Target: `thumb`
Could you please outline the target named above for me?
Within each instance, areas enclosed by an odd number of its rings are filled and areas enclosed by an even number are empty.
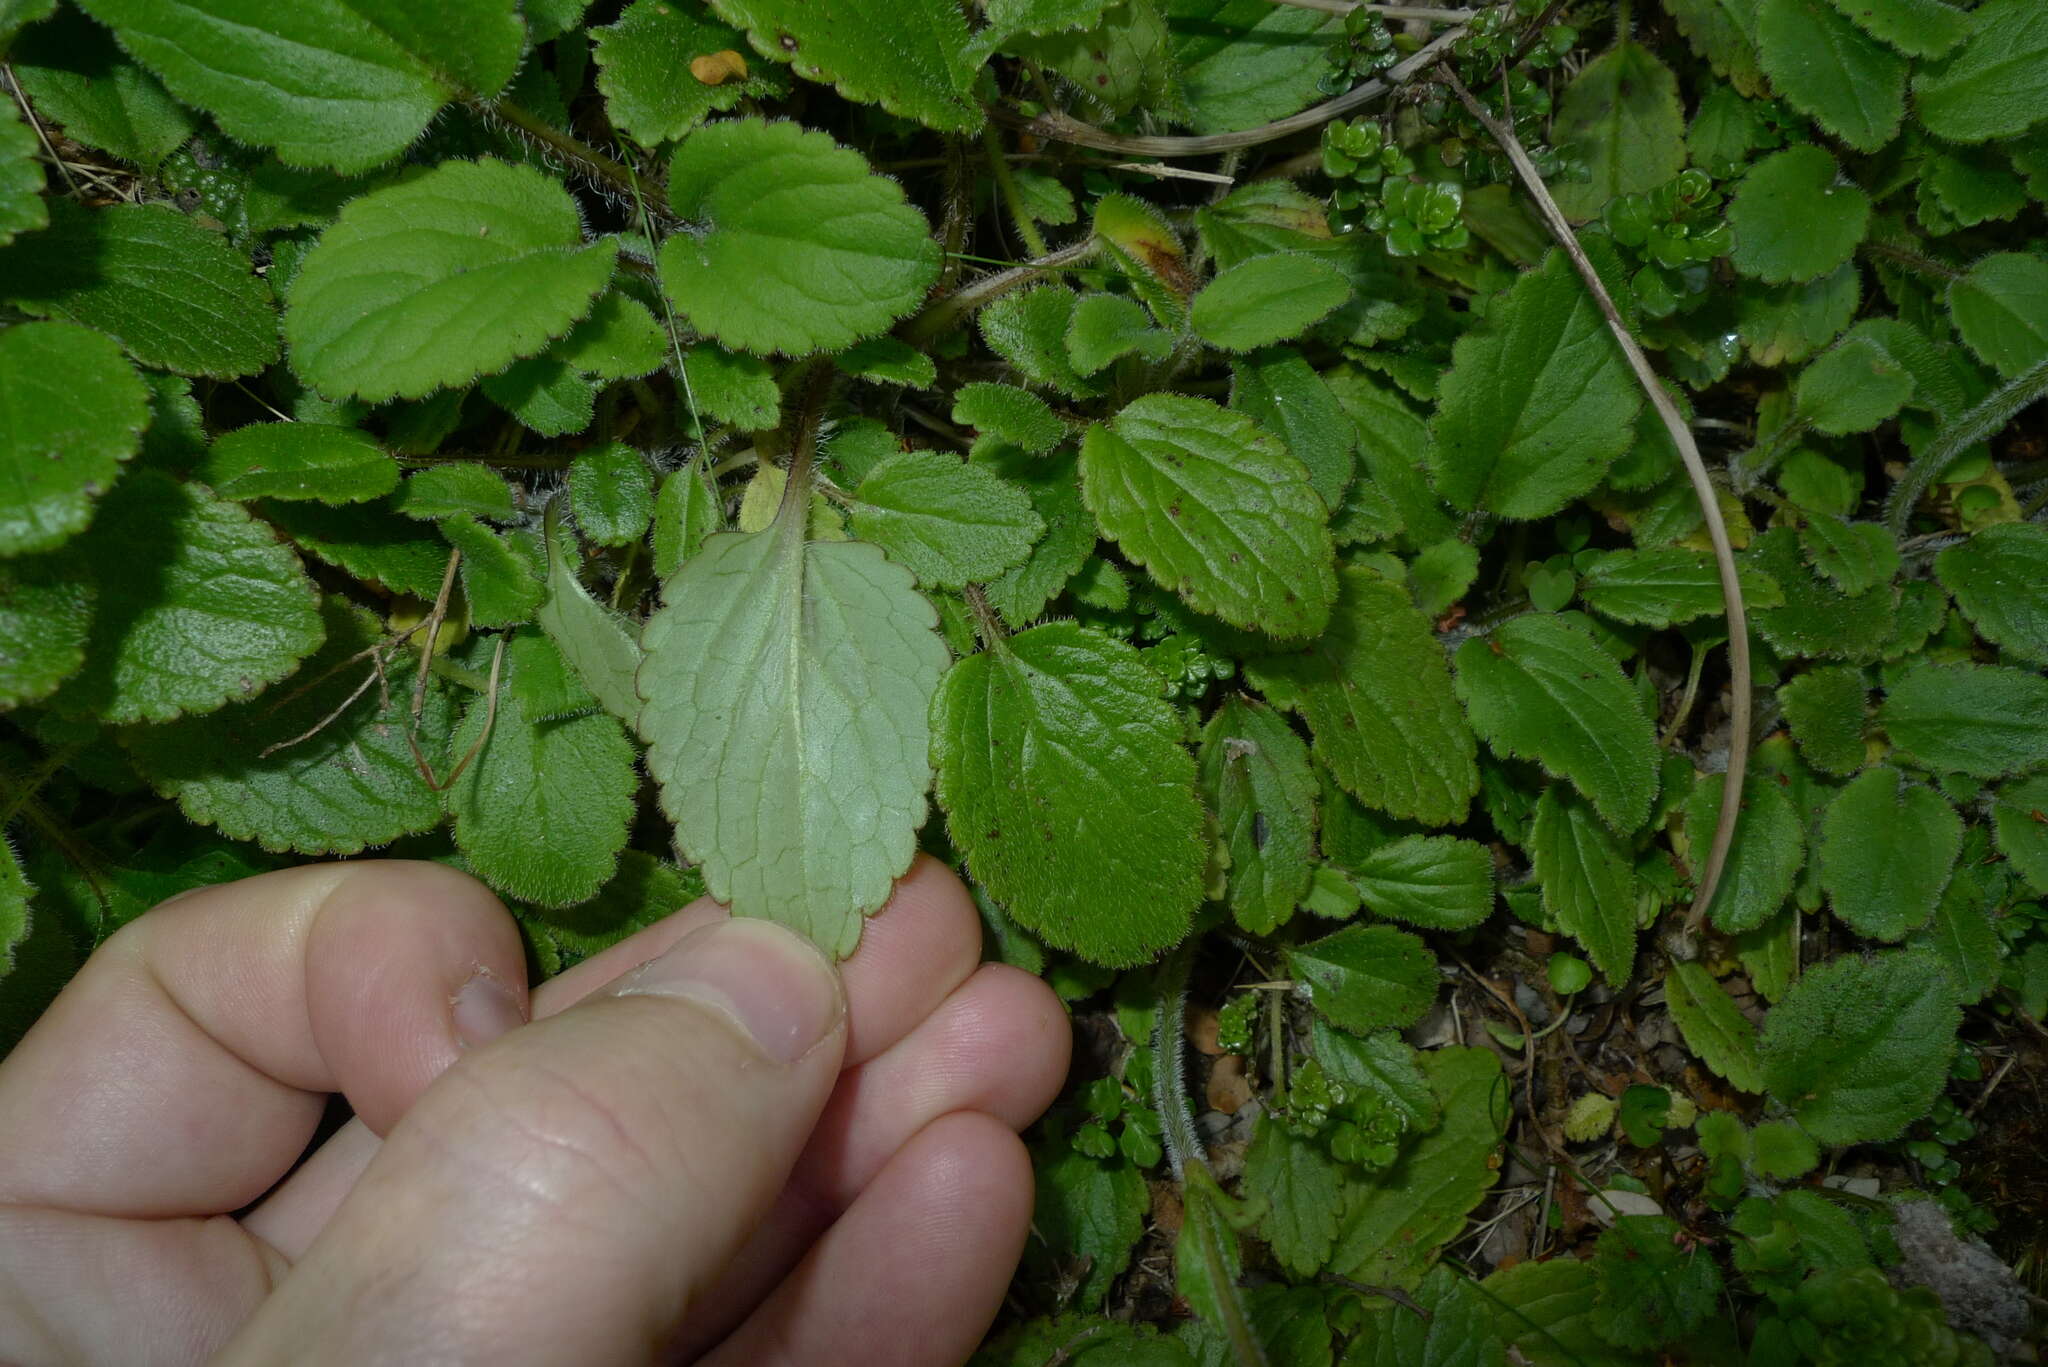
[[[731,918],[691,933],[663,955],[567,1011],[520,1028],[453,1065],[414,1103],[317,1240],[216,1362],[645,1362],[674,1332],[774,1202],[837,1079],[845,1037],[845,1004],[836,972],[806,939],[767,921]]]

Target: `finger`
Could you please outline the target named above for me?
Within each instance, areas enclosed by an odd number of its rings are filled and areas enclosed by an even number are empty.
[[[637,1363],[676,1327],[780,1190],[838,1075],[846,1028],[837,974],[804,938],[769,922],[742,918],[706,926],[607,992],[513,1033],[457,1062],[412,1107],[304,1257],[223,1354],[221,1363],[411,1361],[457,1342],[466,1361]]]
[[[868,919],[856,952],[841,965],[848,1006],[846,1058],[854,1064],[875,1056],[904,1036],[974,971],[981,955],[980,918],[964,885],[942,862],[920,853],[896,884],[884,909]],[[563,1009],[661,952],[696,928],[728,913],[706,897],[673,916],[582,962],[534,990],[534,1013],[537,1018]]]
[[[1024,1245],[1033,1205],[1030,1161],[1018,1137],[991,1117],[962,1111],[933,1123],[903,1147],[797,1268],[730,1339],[701,1361],[703,1367],[799,1367],[828,1362],[838,1367],[953,1367],[969,1358],[995,1316]]]
[[[840,966],[847,1005],[847,1063],[857,1064],[892,1047],[938,1007],[977,968],[981,942],[980,919],[964,887],[944,864],[921,854],[897,885],[885,909],[868,920],[858,951]],[[245,1219],[248,1227],[294,1260],[304,1252],[377,1151],[373,1137],[351,1123]],[[660,955],[688,933],[726,918],[725,908],[701,898],[682,911],[579,964],[533,990],[533,1012],[537,1019],[562,1011],[639,964]],[[818,1223],[805,1221],[806,1242]]]
[[[1027,1127],[1053,1102],[1067,1074],[1071,1037],[1064,1008],[1042,980],[1004,965],[985,965],[910,1035],[876,1059],[846,1072],[768,1219],[746,1244],[680,1343],[685,1356],[719,1341],[781,1281],[826,1228],[839,1218],[913,1137],[946,1114],[977,1111],[1016,1131]]]
[[[425,863],[368,861],[289,869],[186,895],[139,917],[102,946],[0,1068],[0,1201],[137,1217],[210,1214],[234,1209],[256,1198],[299,1157],[319,1120],[327,1092],[341,1091],[372,1126],[388,1123],[472,1041],[480,1043],[519,1022],[525,1011],[524,956],[513,922],[484,886],[456,871]]]

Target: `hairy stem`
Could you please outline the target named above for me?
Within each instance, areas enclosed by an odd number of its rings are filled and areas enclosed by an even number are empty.
[[[902,340],[916,344],[930,340],[961,319],[1003,295],[1051,273],[1091,259],[1099,250],[1099,243],[1092,233],[1077,242],[1015,267],[983,277],[952,293],[934,301],[899,329]]]
[[[1372,78],[1337,97],[1292,116],[1244,131],[1202,136],[1148,136],[1112,134],[1056,110],[1028,120],[998,108],[991,111],[993,118],[1017,124],[1035,136],[1125,154],[1162,157],[1207,155],[1272,142],[1341,117],[1397,89],[1433,63],[1466,31],[1462,26],[1441,35],[1418,52],[1390,69],[1384,78]]]
[[[581,140],[554,127],[528,110],[509,100],[475,102],[472,107],[511,126],[565,158],[585,174],[610,186],[623,194],[637,198],[639,194],[639,179],[632,169]],[[663,214],[668,221],[674,221],[672,216]]]
[[[1192,936],[1161,960],[1156,979],[1157,1015],[1155,1029],[1154,1107],[1160,1115],[1163,1144],[1174,1179],[1184,1181],[1188,1164],[1205,1164],[1205,1152],[1194,1129],[1185,1071],[1185,1018],[1188,984],[1195,944]]]
[[[2018,413],[2048,395],[2048,357],[1994,391],[1974,407],[1948,422],[1894,485],[1886,506],[1886,521],[1895,536],[1903,533],[1915,507],[1934,482],[1966,449],[2007,426]]]
[[[1694,438],[1626,324],[1574,233],[1515,135],[1478,102],[1448,66],[1439,75],[1505,152],[1539,208],[1544,222],[1572,262],[1601,311],[1645,393],[1674,441],[1701,505],[1719,573],[1728,628],[1731,671],[1730,744],[1725,791],[1738,797],[1724,802],[1687,923],[1694,927],[1712,898],[1731,848],[1741,807],[1739,799],[1748,756],[1751,724],[1751,662],[1745,607],[1733,550],[1715,491]]]
[[[1050,249],[1025,203],[994,126],[990,125],[984,128],[983,140],[989,165],[1003,202],[1027,252],[1034,258],[1046,256]]]

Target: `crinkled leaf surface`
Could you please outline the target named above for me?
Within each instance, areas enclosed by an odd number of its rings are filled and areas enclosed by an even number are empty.
[[[1636,936],[1636,879],[1628,852],[1591,807],[1576,797],[1561,795],[1558,784],[1546,788],[1536,807],[1530,833],[1530,853],[1544,908],[1563,931],[1578,940],[1595,966],[1615,985],[1626,983],[1634,960]]]
[[[1804,824],[1792,798],[1768,775],[1752,773],[1744,781],[1742,807],[1728,861],[1707,912],[1717,927],[1733,933],[1754,929],[1769,919],[1790,894],[1807,857]],[[1685,838],[1696,862],[1703,861],[1717,828],[1727,775],[1705,775],[1695,785],[1685,807]]]
[[[1328,936],[1288,949],[1287,956],[1292,976],[1306,984],[1308,998],[1317,1011],[1334,1024],[1361,1036],[1386,1028],[1404,1028],[1423,1016],[1435,998],[1438,986],[1436,960],[1418,936],[1388,925],[1348,925]]]
[[[460,513],[441,522],[442,535],[461,552],[461,583],[473,625],[492,627],[514,625],[528,620],[544,598],[540,566],[510,539]]]
[[[1365,1282],[1411,1287],[1419,1282],[1436,1248],[1463,1229],[1466,1215],[1494,1184],[1497,1174],[1492,1164],[1510,1112],[1498,1060],[1489,1049],[1448,1047],[1424,1053],[1421,1064],[1441,1107],[1442,1123],[1413,1142],[1392,1167],[1354,1184],[1353,1202],[1345,1214],[1332,1269]]]
[[[1960,1017],[1955,990],[1938,958],[1924,951],[1893,951],[1866,958],[1848,954],[1805,973],[1767,1017],[1759,1040],[1765,1081],[1771,1095],[1791,1108],[1798,1121],[1816,1140],[1833,1146],[1894,1138],[1928,1110],[1944,1083]]]
[[[2008,380],[2048,357],[2048,260],[2029,253],[2007,252],[1983,257],[1949,287],[1948,300],[1956,327],[1971,350]]]
[[[1811,116],[1854,149],[1875,152],[1898,132],[1904,113],[1907,60],[1858,27],[1828,0],[1761,0],[1756,9],[1756,36],[1763,68],[1776,92],[1794,107]]]
[[[2048,107],[2048,12],[2029,0],[1990,0],[1971,14],[1971,34],[1962,47],[1942,63],[1923,68],[1914,82],[1915,108],[1927,129],[1942,138],[1967,144],[2018,134],[2042,120]]]
[[[1868,431],[1896,415],[1915,393],[1914,378],[1888,351],[1870,338],[1850,337],[1821,355],[1802,372],[1795,386],[1796,410],[1816,431],[1835,436]]]
[[[399,465],[371,436],[354,428],[307,422],[254,423],[217,437],[199,473],[221,496],[241,501],[259,498],[318,501],[331,504],[357,503],[382,497],[398,487]]]
[[[1402,921],[1419,928],[1449,931],[1467,929],[1482,922],[1495,906],[1492,855],[1476,842],[1455,837],[1413,835],[1391,841],[1358,860],[1351,874],[1367,909],[1378,915]]]
[[[91,624],[94,589],[91,582],[73,571],[61,556],[19,558],[0,563],[0,707],[13,708],[46,696],[81,665]]]
[[[853,951],[865,914],[878,909],[913,856],[931,776],[929,704],[948,660],[931,605],[913,589],[910,574],[867,543],[807,543],[803,518],[787,513],[763,532],[716,534],[665,583],[663,603],[643,632],[640,732],[682,855],[702,867],[710,893],[742,915],[766,916],[800,929],[836,958]]]
[[[1511,619],[1490,636],[1470,639],[1456,653],[1458,696],[1467,704],[1473,727],[1497,754],[1538,761],[1548,772],[1572,781],[1610,825],[1621,831],[1634,831],[1647,817],[1658,786],[1656,734],[1638,693],[1629,685],[1614,660],[1583,627],[1558,614],[1532,613]]]
[[[1233,361],[1231,406],[1250,415],[1261,427],[1275,435],[1308,470],[1311,485],[1333,511],[1341,505],[1346,488],[1352,481],[1357,433],[1354,424],[1325,383],[1299,351],[1285,347],[1269,347]]]
[[[423,396],[438,388],[466,384],[539,352],[585,315],[609,279],[617,247],[607,242],[586,247],[576,206],[562,185],[532,168],[487,160],[447,162],[414,180],[367,194],[349,205],[304,260],[288,291],[285,329],[294,369],[325,394],[370,400]]]
[[[976,64],[969,60],[969,37],[961,10],[949,0],[711,0],[712,7],[727,21],[745,29],[757,53],[774,61],[789,62],[800,77],[831,84],[848,99],[881,105],[884,109],[941,131],[975,132],[984,122],[980,106],[970,93]]]
[[[1954,809],[1935,789],[1907,781],[1898,770],[1881,764],[1856,778],[1832,797],[1823,822],[1818,849],[1821,882],[1836,915],[1860,933],[1875,939],[1896,941],[1926,922],[1934,911],[1961,848],[1964,824]]]
[[[653,473],[641,453],[624,442],[613,441],[585,450],[572,461],[569,473],[569,488],[579,530],[589,539],[601,545],[618,546],[638,542],[646,535],[653,511],[654,496]]]
[[[1853,597],[1842,592],[1807,565],[1798,534],[1788,526],[1773,527],[1755,540],[1743,558],[1778,584],[1784,600],[1776,607],[1756,611],[1753,620],[1761,636],[1783,654],[1870,660],[1879,656],[1898,621],[1899,594],[1890,587],[1880,587]]]
[[[1012,627],[1028,627],[1088,562],[1097,545],[1097,528],[1083,504],[1079,487],[1076,454],[1066,453],[1028,464],[1014,463],[1007,470],[1012,482],[1023,488],[1046,529],[1024,560],[985,585],[989,601]]]
[[[76,545],[75,563],[96,581],[97,602],[84,665],[52,703],[61,711],[89,713],[109,722],[166,721],[247,698],[288,673],[323,641],[317,594],[293,553],[238,506],[154,470],[134,470],[103,500],[92,531]]]
[[[495,95],[516,72],[527,37],[513,0],[440,0],[423,6],[403,0],[169,0],[86,0],[80,7],[115,30],[123,45],[184,101],[214,114],[224,131],[241,141],[274,148],[288,164],[356,171],[392,159],[414,141],[440,107],[456,97]]]
[[[984,468],[936,451],[904,452],[884,458],[861,480],[852,514],[852,528],[860,538],[874,542],[926,584],[957,588],[970,581],[988,580],[1021,563],[1046,529],[1026,492]]]
[[[1334,551],[1327,527],[1327,508],[1311,486],[1306,468],[1247,417],[1191,396],[1152,393],[1126,406],[1108,426],[1093,427],[1082,444],[1081,469],[1083,495],[1104,531],[1159,582],[1198,608],[1238,625],[1285,637],[1313,636],[1327,624],[1336,590]]]
[[[0,247],[6,247],[19,233],[36,231],[48,225],[48,214],[42,196],[45,185],[42,169],[35,159],[38,143],[34,133],[15,110],[0,112]]]
[[[1317,787],[1306,746],[1283,717],[1261,703],[1235,696],[1218,709],[1204,728],[1199,758],[1204,791],[1217,818],[1219,837],[1230,853],[1229,898],[1238,923],[1253,934],[1270,934],[1289,919],[1308,887],[1315,847]]]
[[[2002,523],[1981,529],[1966,541],[1942,551],[1933,561],[1937,576],[1982,637],[2000,647],[2010,658],[2048,667],[2048,529],[2034,523]]]
[[[1245,1155],[1243,1179],[1245,1195],[1264,1206],[1258,1230],[1284,1268],[1297,1277],[1313,1277],[1327,1261],[1335,1245],[1347,1174],[1312,1138],[1294,1135],[1265,1111],[1258,1116],[1251,1144]]]
[[[696,7],[663,0],[633,0],[612,25],[592,29],[597,83],[613,126],[646,146],[680,137],[715,112],[731,108],[748,96],[763,93],[757,80],[727,79],[710,85],[691,72],[691,62],[720,52],[740,50],[745,41],[742,33],[705,17]]]
[[[89,211],[66,199],[50,202],[50,229],[22,237],[0,253],[0,295],[32,316],[68,319],[114,336],[139,363],[179,374],[225,378],[254,373],[277,358],[279,350],[275,312],[267,287],[252,274],[250,263],[222,237],[165,205],[121,205]]]
[[[1891,685],[1877,715],[1901,757],[1937,773],[1952,771],[1983,778],[2000,777],[2048,765],[2048,680],[2037,670],[2014,667],[1924,662],[1913,665]]]
[[[135,728],[123,740],[138,769],[159,793],[176,800],[188,819],[271,850],[311,854],[352,854],[434,826],[442,819],[442,800],[420,773],[408,741],[410,690],[399,687],[415,657],[393,651],[382,665],[394,682],[387,690],[371,686],[350,699],[377,667],[365,652],[380,636],[375,620],[330,598],[322,609],[328,639],[289,682],[253,699],[177,724]],[[446,748],[455,710],[438,680],[428,687],[417,733],[422,752],[437,761]]]
[[[901,186],[872,172],[862,156],[793,123],[743,118],[699,128],[682,143],[669,167],[669,200],[688,228],[664,241],[659,258],[663,286],[678,309],[696,329],[737,350],[798,355],[841,347],[881,331],[916,307],[937,278],[940,254],[922,215],[906,202]],[[820,13],[857,5],[854,0],[827,0],[811,7]],[[893,16],[874,25],[883,32],[897,32],[902,19]]]
[[[119,479],[123,463],[133,456],[150,417],[147,389],[113,340],[80,326],[62,322],[22,324],[0,331],[0,555],[16,555],[55,547],[85,528],[94,515],[95,500]]]
[[[1829,774],[1847,775],[1861,768],[1867,755],[1864,734],[1868,691],[1859,672],[1847,666],[1825,666],[1807,671],[1784,684],[1779,691],[1779,702],[1802,758],[1816,769]]]
[[[1826,513],[1813,513],[1800,533],[1801,548],[1809,564],[1846,596],[1857,597],[1894,578],[1902,562],[1897,545],[1889,530],[1880,523],[1850,523]]]
[[[1454,698],[1444,656],[1429,626],[1401,586],[1365,569],[1347,568],[1340,572],[1340,596],[1329,628],[1304,654],[1274,658],[1264,666],[1290,684],[1312,733],[1315,754],[1346,789],[1370,807],[1437,826],[1460,821],[1479,785],[1474,738]]]
[[[521,693],[522,673],[561,674],[562,664],[552,644],[529,628],[514,637],[508,650],[505,680],[486,736],[487,698],[472,698],[450,746],[451,755],[461,757],[482,736],[483,746],[447,793],[457,844],[477,876],[508,895],[543,906],[571,906],[592,898],[611,877],[634,810],[634,748],[618,718],[593,709],[579,715],[544,717]]]
[[[1441,1263],[1427,1271],[1412,1300],[1416,1309],[1390,1302],[1361,1317],[1360,1332],[1343,1357],[1344,1367],[1501,1367],[1507,1361],[1505,1344],[1486,1300],[1471,1278]]]
[[[20,85],[43,117],[58,120],[72,137],[153,172],[169,154],[191,137],[199,116],[172,97],[155,77],[123,53],[111,32],[69,7],[27,31],[9,49],[9,63]]]
[[[1017,921],[1049,943],[1112,966],[1142,963],[1185,935],[1202,890],[1207,853],[1193,759],[1181,744],[1182,723],[1161,695],[1161,682],[1130,646],[1072,622],[1053,622],[1019,634],[953,666],[932,707],[938,794],[954,843],[967,854],[970,873]]]
[[[1103,1161],[1067,1148],[1054,1159],[1035,1162],[1036,1194],[1032,1224],[1048,1248],[1090,1260],[1076,1293],[1076,1302],[1086,1308],[1098,1305],[1128,1264],[1132,1252],[1143,1234],[1151,1196],[1143,1173],[1133,1165],[1116,1159]],[[1033,1259],[1038,1241],[1034,1239],[1025,1256]],[[1104,1356],[1100,1367],[1108,1367],[1113,1354]]]
[[[2038,893],[2048,894],[2048,776],[2036,776],[2002,785],[1997,791],[1993,811],[1997,845],[2025,882]]]
[[[1643,400],[1622,353],[1599,310],[1563,253],[1553,250],[1539,269],[1523,274],[1490,312],[1486,325],[1462,337],[1453,348],[1451,370],[1444,377],[1427,460],[1439,494],[1460,510],[1486,509],[1509,519],[1548,517],[1593,488],[1614,460],[1628,448]]]
[[[1696,962],[1675,963],[1665,978],[1666,1003],[1690,1050],[1718,1075],[1742,1092],[1760,1093],[1765,1089],[1758,1055],[1755,1027],[1703,965]]]

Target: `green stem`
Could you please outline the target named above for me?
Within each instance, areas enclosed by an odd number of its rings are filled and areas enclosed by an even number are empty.
[[[1187,1164],[1205,1165],[1205,1152],[1194,1129],[1185,1071],[1185,1016],[1187,992],[1195,942],[1192,936],[1161,960],[1156,979],[1157,1015],[1155,1030],[1154,1106],[1160,1115],[1163,1143],[1174,1178],[1184,1182]]]
[[[1916,505],[1935,481],[1969,447],[2003,429],[2020,412],[2048,394],[2048,357],[2043,358],[1966,412],[1948,422],[1894,485],[1886,506],[1886,521],[1895,535],[1902,535]]]
[[[984,127],[983,142],[991,170],[1002,199],[1029,255],[1035,258],[1047,255],[1049,249],[1025,203],[994,125]]]
[[[472,107],[487,115],[501,120],[574,163],[584,172],[626,194],[638,198],[640,181],[631,168],[575,137],[559,130],[509,99],[494,102],[478,101]]]
[[[1092,233],[1073,244],[1012,268],[982,278],[933,302],[899,329],[900,338],[915,345],[925,342],[945,331],[956,322],[999,297],[1053,272],[1069,268],[1092,258],[1099,250],[1099,243]]]

